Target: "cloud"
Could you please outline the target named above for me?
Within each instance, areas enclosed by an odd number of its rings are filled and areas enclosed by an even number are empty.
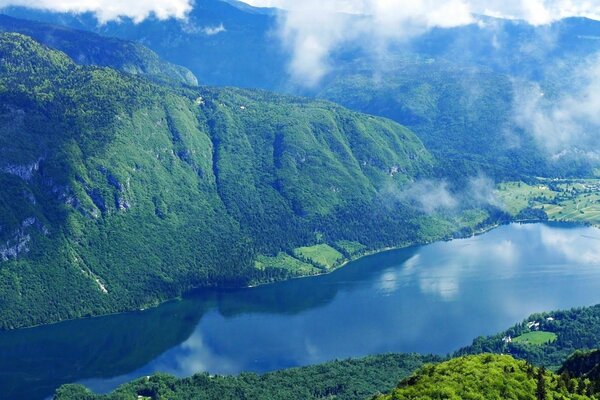
[[[570,17],[585,17],[600,20],[600,1],[594,0],[583,1],[577,0],[479,0],[475,1],[471,1],[473,10],[479,14],[503,18],[524,20],[533,25],[544,25],[562,19]]]
[[[425,213],[430,214],[440,211],[447,210],[453,210],[459,207],[459,199],[449,190],[448,183],[444,181],[422,180],[412,184],[404,190],[397,194],[398,199],[412,204]]]
[[[226,32],[226,29],[222,23],[220,25],[216,26],[207,26],[202,29],[202,31],[205,35],[209,36],[213,36],[223,32]]]
[[[133,19],[136,22],[140,22],[152,15],[159,19],[178,18],[185,18],[186,14],[193,8],[193,0],[128,0],[124,1],[104,0],[0,0],[0,8],[11,6],[20,6],[57,12],[67,12],[80,13],[89,12],[94,13],[100,22],[103,23],[125,17]]]
[[[329,69],[328,60],[329,53],[336,47],[342,43],[353,40],[358,32],[352,25],[353,16],[339,13],[335,2],[331,2],[316,0],[304,0],[289,4],[289,12],[279,14],[279,35],[283,43],[291,52],[292,56],[289,66],[290,73],[298,82],[310,87],[318,83]]]
[[[579,156],[584,155],[592,159],[598,159],[600,155],[598,145],[600,138],[600,75],[600,55],[594,55],[591,59],[586,61],[576,69],[575,73],[569,75],[569,86],[558,95],[546,94],[539,84],[528,85],[516,84],[516,94],[514,107],[516,124],[535,138],[541,148],[545,149],[553,159],[559,159],[569,154],[575,153]]]
[[[546,247],[557,254],[566,261],[570,263],[575,263],[585,265],[596,266],[600,265],[600,254],[597,250],[597,238],[591,237],[584,237],[582,240],[581,236],[572,234],[572,233],[554,229],[542,225],[540,232],[541,243]]]
[[[331,53],[344,44],[359,44],[376,53],[384,50],[391,41],[403,41],[421,34],[433,28],[450,28],[478,22],[474,15],[483,15],[513,19],[522,19],[533,25],[544,25],[563,18],[574,16],[583,16],[594,19],[600,19],[600,0],[577,1],[573,0],[326,0],[246,0],[250,5],[274,7],[285,10],[279,14],[279,35],[284,45],[292,54],[289,70],[296,82],[305,86],[315,86],[331,68],[329,58]]]
[[[501,209],[505,208],[504,203],[498,198],[494,181],[488,177],[482,174],[478,175],[479,176],[471,177],[468,181],[467,187],[463,194],[464,198],[463,203],[474,207],[491,206]]]
[[[330,69],[329,58],[331,52],[342,45],[356,42],[369,43],[369,49],[375,51],[384,49],[389,40],[400,40],[417,35],[435,26],[448,27],[466,24],[474,21],[464,0],[422,0],[409,2],[388,0],[335,1],[307,0],[300,1],[282,0],[272,4],[283,8],[287,11],[279,14],[279,35],[283,43],[290,51],[292,56],[289,68],[291,75],[298,83],[309,87],[317,84]]]
[[[470,208],[476,208],[492,206],[501,209],[505,207],[501,200],[497,197],[495,187],[495,182],[483,174],[478,176],[470,177],[462,190],[451,190],[448,183],[444,180],[436,180],[426,179],[415,182],[400,190],[395,190],[387,187],[381,193],[381,195],[403,203],[409,203],[421,211],[427,214],[432,214],[440,212],[452,212],[459,211]]]

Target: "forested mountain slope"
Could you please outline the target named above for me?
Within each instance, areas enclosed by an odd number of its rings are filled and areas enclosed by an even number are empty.
[[[434,161],[416,137],[406,129],[390,121],[351,112],[333,104],[234,89],[180,88],[160,85],[106,68],[79,66],[66,56],[17,33],[0,35],[0,225],[0,319],[2,327],[9,328],[143,307],[180,294],[182,290],[204,285],[243,285],[307,273],[271,265],[254,268],[257,254],[272,255],[304,245],[352,240],[370,249],[429,239],[420,233],[422,218],[416,210],[396,204],[391,208],[379,194],[381,187],[398,186],[430,173]]]
[[[164,59],[179,65],[186,65],[202,82],[212,85],[224,85],[251,88],[274,89],[283,85],[287,79],[286,66],[287,53],[279,44],[275,30],[276,14],[267,9],[254,8],[239,2],[215,0],[204,0],[195,2],[194,7],[185,20],[160,20],[152,17],[140,22],[127,19],[99,24],[93,14],[56,13],[19,7],[8,7],[0,11],[18,18],[24,18],[91,31],[102,35],[140,42],[155,51]]]
[[[346,66],[324,82],[323,87],[317,90],[315,96],[332,100],[352,109],[387,117],[411,127],[446,168],[446,172],[459,176],[484,171],[489,175],[503,180],[512,176],[558,174],[560,166],[552,165],[533,139],[515,125],[513,116],[514,82],[510,77],[482,68],[457,66],[443,60],[415,57],[391,60],[387,65],[393,66],[383,73],[387,79],[377,79],[379,72],[371,67],[359,64]]]
[[[433,29],[418,36],[390,43],[385,56],[374,56],[368,43],[352,42],[341,45],[329,54],[327,73],[317,86],[306,88],[291,75],[288,67],[291,59],[290,43],[283,42],[279,24],[286,19],[279,11],[252,7],[235,2],[208,0],[197,3],[186,21],[149,19],[139,24],[128,20],[99,24],[91,14],[54,13],[14,7],[4,10],[11,15],[62,24],[144,43],[166,59],[190,68],[202,81],[211,84],[253,87],[324,98],[355,110],[389,118],[410,128],[443,163],[443,169],[458,176],[482,171],[501,180],[524,176],[589,176],[596,165],[595,160],[579,157],[582,150],[572,145],[548,155],[532,133],[515,123],[519,110],[520,90],[539,83],[547,93],[565,84],[569,85],[577,76],[577,65],[600,50],[598,37],[599,22],[583,18],[572,18],[541,26],[531,26],[525,22],[478,16],[480,22],[449,29]]]
[[[39,42],[50,47],[64,52],[79,64],[110,67],[127,73],[143,75],[159,82],[179,83],[196,86],[199,80],[186,68],[163,61],[156,53],[138,43],[114,38],[102,37],[96,34],[81,30],[76,30],[62,26],[54,25],[14,18],[0,14],[0,32],[15,32],[30,36]]]
[[[408,376],[425,363],[439,361],[439,357],[410,354],[391,354],[368,357],[358,360],[336,361],[319,365],[278,371],[261,375],[246,373],[239,376],[211,376],[205,373],[184,379],[179,379],[163,374],[154,375],[148,379],[144,378],[122,385],[113,393],[106,395],[96,395],[80,385],[65,385],[58,389],[55,396],[56,400],[95,400],[136,399],[139,394],[151,399],[165,398],[174,399],[222,400],[227,399],[268,399],[273,400],[302,399],[307,400],[329,398],[344,400],[362,400],[368,398],[381,389],[390,390],[402,379]]]

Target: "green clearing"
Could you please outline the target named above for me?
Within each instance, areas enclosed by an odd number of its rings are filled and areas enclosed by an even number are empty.
[[[532,201],[536,199],[544,199],[553,200],[557,195],[557,193],[551,190],[547,185],[543,184],[530,185],[523,182],[508,182],[498,185],[498,196],[505,206],[508,213],[514,216],[518,215],[520,211],[530,206]]]
[[[262,271],[272,268],[273,269],[283,269],[295,275],[302,276],[306,276],[319,274],[321,271],[310,264],[299,260],[281,251],[277,256],[271,257],[261,255],[256,258],[255,265],[256,268]]]
[[[549,220],[558,221],[581,222],[596,224],[600,224],[600,180],[596,179],[557,180],[540,179],[530,185],[523,182],[509,182],[498,185],[497,190],[498,197],[504,204],[507,212],[518,218],[522,212],[529,210],[528,216],[534,210],[537,216],[542,210]]]
[[[340,240],[335,243],[336,247],[350,256],[354,256],[363,252],[368,248],[364,245],[358,242],[344,240]]]
[[[332,247],[326,244],[319,244],[313,246],[301,247],[294,250],[294,254],[302,260],[306,260],[326,269],[331,269],[337,266],[345,257],[338,251]]]
[[[556,341],[557,337],[558,336],[552,332],[538,331],[531,332],[525,333],[513,339],[513,342],[521,344],[534,345],[538,346],[543,344],[550,343]]]
[[[539,206],[539,208],[543,208],[550,220],[558,220],[582,222],[588,222],[596,224],[600,223],[600,193],[579,193],[574,195],[572,199],[565,199],[556,204],[551,204]]]

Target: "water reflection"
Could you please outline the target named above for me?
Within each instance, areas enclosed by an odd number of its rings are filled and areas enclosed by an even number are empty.
[[[149,311],[0,334],[0,390],[9,397],[25,393],[32,399],[51,393],[54,387],[64,382],[79,381],[98,391],[108,391],[120,383],[158,371],[185,377],[201,370],[216,373],[259,372],[347,357],[386,352],[416,352],[445,354],[469,343],[476,336],[494,333],[511,325],[533,312],[599,303],[600,297],[600,231],[592,228],[540,225],[514,225],[501,228],[479,237],[390,252],[364,258],[330,275],[249,289],[198,292],[184,299]]]

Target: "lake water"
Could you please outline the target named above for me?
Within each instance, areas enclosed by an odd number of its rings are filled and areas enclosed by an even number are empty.
[[[285,282],[256,288],[231,290],[204,290],[191,294],[181,301],[171,302],[150,310],[100,318],[74,321],[32,329],[0,333],[0,392],[4,398],[41,399],[51,395],[58,385],[69,382],[80,382],[99,392],[109,391],[123,382],[159,371],[185,377],[199,371],[227,374],[249,371],[261,372],[343,358],[390,352],[413,352],[446,354],[471,343],[474,337],[503,331],[532,313],[600,303],[600,229],[558,225],[505,225],[478,237],[387,252],[360,259],[329,275]]]

